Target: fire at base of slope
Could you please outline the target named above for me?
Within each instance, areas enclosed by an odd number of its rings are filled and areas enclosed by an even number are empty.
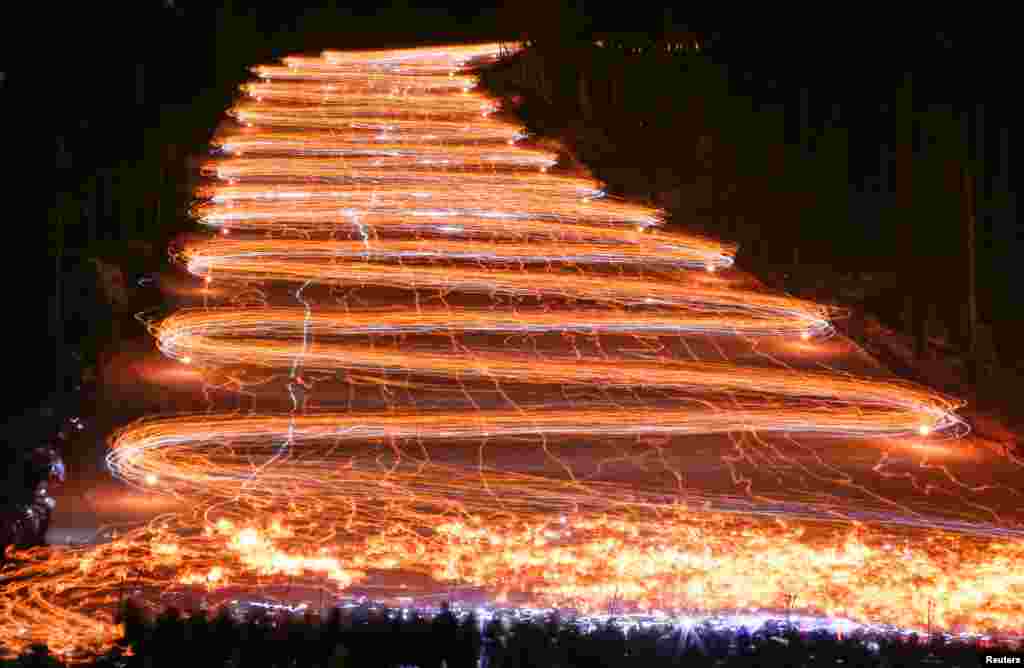
[[[682,506],[649,509],[644,513],[606,513],[591,517],[557,516],[541,522],[458,513],[435,518],[431,527],[397,521],[373,535],[360,538],[347,533],[344,523],[325,527],[300,516],[290,524],[287,511],[271,515],[261,524],[240,519],[237,507],[197,509],[192,516],[161,517],[104,545],[55,551],[39,549],[20,554],[17,567],[5,573],[4,596],[0,601],[1,642],[15,650],[43,641],[55,651],[100,651],[112,645],[120,631],[112,617],[125,586],[156,602],[177,592],[259,589],[296,580],[338,592],[379,570],[422,573],[436,579],[439,590],[459,584],[482,587],[499,603],[511,596],[545,607],[575,608],[583,612],[602,611],[614,600],[638,610],[784,608],[788,596],[796,596],[809,612],[920,630],[932,604],[936,627],[972,632],[1017,631],[1024,608],[1024,541],[978,539],[947,533],[910,533],[695,512]]]

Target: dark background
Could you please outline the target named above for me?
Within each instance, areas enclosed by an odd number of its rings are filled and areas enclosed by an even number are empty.
[[[552,53],[604,40],[621,51],[666,38],[697,42],[708,90],[680,86],[660,67],[633,67],[620,103],[646,127],[678,128],[680,137],[712,135],[716,141],[715,176],[733,195],[713,205],[711,220],[725,239],[755,235],[765,243],[763,256],[789,262],[789,249],[799,245],[802,259],[844,268],[901,272],[910,292],[928,292],[955,311],[964,300],[966,261],[959,175],[963,163],[977,175],[979,306],[981,319],[991,325],[1004,364],[1017,364],[1021,273],[1015,193],[1009,179],[1010,125],[1017,114],[1009,17],[967,11],[900,18],[846,6],[827,16],[737,15],[718,17],[602,3],[515,2],[499,7],[453,10],[398,3],[382,9],[357,9],[326,2],[303,11],[290,3],[137,2],[39,6],[5,22],[5,54],[0,87],[8,181],[6,211],[12,323],[6,328],[12,368],[11,416],[34,410],[57,390],[73,390],[79,369],[93,365],[122,337],[142,335],[130,314],[159,303],[158,295],[135,290],[124,307],[112,307],[99,285],[93,257],[121,268],[130,289],[144,272],[159,270],[167,243],[179,232],[197,229],[185,216],[194,179],[194,163],[252,65],[299,51],[529,38]],[[628,169],[633,161],[659,161],[681,173],[702,161],[699,150],[671,151],[638,137],[606,159]],[[684,113],[702,103],[702,115]],[[898,161],[901,150],[914,159]]]

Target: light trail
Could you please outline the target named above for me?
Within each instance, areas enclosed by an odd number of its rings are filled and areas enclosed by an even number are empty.
[[[265,158],[234,158],[222,161],[210,167],[223,179],[275,178],[275,174],[302,180],[309,179],[355,183],[364,180],[373,183],[401,182],[438,183],[449,186],[453,185],[447,174],[428,173],[421,175],[410,172],[396,176],[393,172],[380,170],[400,167],[405,170],[428,170],[458,168],[534,167],[543,170],[555,163],[548,155],[539,152],[518,154],[514,152],[497,150],[485,151],[433,151],[421,149],[416,151],[398,150],[385,151],[375,148],[349,148],[345,154],[340,149],[324,150],[312,155],[305,151],[302,159],[278,158],[272,166]],[[494,177],[480,187],[495,189],[504,187],[506,182]],[[515,180],[522,180],[522,176],[515,173]]]
[[[470,136],[448,132],[441,134],[432,133],[430,128],[403,126],[402,133],[396,134],[396,128],[384,122],[375,123],[355,122],[351,126],[319,131],[303,131],[299,128],[282,127],[278,128],[244,126],[239,128],[233,122],[229,130],[219,133],[211,140],[211,144],[225,152],[243,156],[246,151],[279,152],[285,148],[292,148],[298,152],[308,147],[312,150],[325,147],[330,148],[337,146],[355,147],[378,144],[406,147],[410,146],[429,147],[441,144],[454,148],[472,145],[498,147],[513,145],[529,136],[521,130],[512,131],[508,126],[497,126],[494,132],[485,132]]]
[[[492,118],[483,118],[482,113],[468,114],[464,121],[448,121],[438,118],[431,120],[401,118],[399,113],[388,116],[373,116],[368,113],[344,115],[336,114],[323,114],[315,116],[304,116],[301,109],[290,107],[267,109],[251,105],[243,105],[232,109],[230,113],[238,123],[246,127],[259,126],[265,128],[309,128],[315,130],[361,130],[391,137],[399,141],[408,135],[417,136],[426,135],[444,140],[457,137],[461,142],[472,141],[514,141],[523,135],[522,129]]]
[[[626,302],[651,303],[658,301],[668,304],[701,303],[702,296],[711,304],[742,304],[746,298],[753,306],[775,304],[776,308],[819,314],[825,310],[800,300],[712,289],[687,297],[689,289],[680,288],[680,281],[638,282],[616,277],[630,287],[614,289],[612,280],[578,273],[565,278],[553,273],[547,277],[557,288],[524,285],[522,272],[451,267],[432,268],[401,262],[432,259],[457,261],[479,265],[634,265],[641,262],[649,266],[722,269],[731,266],[731,259],[712,248],[648,243],[610,247],[600,244],[558,245],[538,243],[519,245],[499,243],[434,240],[329,241],[218,239],[185,250],[186,268],[195,275],[242,280],[257,280],[261,275],[279,280],[314,280],[321,283],[350,281],[346,272],[352,272],[352,282],[372,283],[378,273],[382,284],[391,284],[387,276],[409,270],[409,286],[438,286],[467,282],[493,286],[493,291],[514,293],[556,291],[582,298],[617,300],[616,295]],[[388,261],[394,264],[367,263],[360,260]],[[452,273],[450,281],[435,275]]]
[[[279,182],[330,182],[347,185],[365,184],[371,186],[397,184],[436,186],[449,189],[464,187],[475,191],[490,190],[492,198],[501,193],[528,190],[540,196],[560,199],[594,197],[599,195],[601,191],[592,180],[580,177],[552,176],[539,171],[522,173],[510,172],[456,172],[447,170],[444,166],[429,165],[419,170],[409,159],[402,170],[375,167],[366,164],[347,166],[348,160],[340,160],[330,157],[268,159],[240,157],[217,161],[209,165],[207,171],[218,178],[229,181],[270,179]]]
[[[244,84],[240,91],[250,97],[251,101],[272,103],[276,106],[291,105],[335,105],[353,109],[368,107],[379,109],[382,95],[395,103],[387,112],[392,113],[413,105],[417,113],[423,112],[426,106],[434,114],[446,111],[478,113],[482,110],[495,110],[501,107],[494,100],[476,92],[455,96],[452,92],[465,91],[467,83],[458,83],[450,77],[433,77],[425,81],[421,78],[398,82],[392,78],[384,78],[377,87],[363,78],[350,82],[328,83],[269,82]]]
[[[386,93],[359,94],[348,90],[337,90],[329,85],[301,88],[291,84],[251,84],[243,89],[256,103],[241,104],[233,107],[233,112],[244,116],[248,110],[254,113],[308,115],[312,114],[311,107],[320,118],[336,116],[332,112],[336,107],[342,117],[368,109],[372,115],[381,115],[382,96],[388,100],[386,114],[399,116],[411,114],[419,118],[426,114],[448,118],[465,116],[475,118],[486,117],[499,109],[495,102],[477,93],[454,96],[443,96],[436,94],[419,94],[393,88]]]
[[[752,336],[765,334],[768,327],[772,335],[785,335],[777,320],[710,314],[609,311],[577,309],[570,320],[564,312],[522,309],[512,312],[449,308],[421,308],[418,312],[409,310],[328,311],[320,310],[313,314],[313,329],[319,343],[332,337],[419,334],[447,335],[468,333],[525,334],[559,333],[644,335],[705,334]],[[222,308],[218,309],[183,310],[161,322],[153,332],[164,355],[177,359],[203,351],[217,356],[217,349],[226,353],[232,346],[232,340],[273,338],[280,342],[294,337],[305,317],[290,308],[243,309]],[[808,319],[805,329],[795,329],[790,335],[811,331],[821,321]],[[282,352],[282,359],[287,359],[289,354]],[[215,341],[220,338],[229,339],[219,343]],[[218,366],[227,362],[210,362]],[[257,358],[251,363],[262,364]]]
[[[308,328],[317,338],[374,333],[446,333],[472,331],[535,331],[547,328],[553,330],[642,332],[646,321],[653,330],[684,326],[664,318],[595,313],[592,319],[567,320],[567,314],[521,314],[517,319],[464,311],[461,322],[456,314],[440,310],[431,314],[396,314],[392,325],[386,313],[354,318],[347,313],[317,314],[310,323],[303,313],[285,309],[237,310],[182,312],[162,323],[155,336],[164,355],[203,366],[253,365],[286,369],[301,357],[304,368],[331,372],[339,370],[389,371],[536,384],[579,384],[609,387],[655,387],[705,394],[788,397],[822,402],[818,405],[786,408],[777,405],[762,413],[719,409],[708,416],[690,409],[677,414],[665,409],[641,412],[644,418],[621,433],[614,430],[620,415],[605,417],[582,411],[593,434],[672,433],[718,433],[742,430],[830,433],[844,435],[891,437],[918,435],[923,425],[930,433],[963,425],[953,411],[962,404],[908,384],[858,379],[840,375],[765,368],[739,370],[733,364],[671,360],[645,361],[595,358],[539,359],[497,351],[462,350],[458,355],[321,341],[305,346],[303,336]],[[545,415],[519,416],[520,425],[488,429],[490,436],[519,435],[518,429],[548,431]],[[566,429],[578,436],[587,433],[572,413],[552,422],[552,434]]]
[[[619,437],[648,434],[689,435],[752,429],[779,422],[771,409],[715,410],[711,407],[637,410],[605,407],[588,410],[491,411],[485,414],[449,412],[437,415],[408,412],[381,415],[329,413],[293,417],[210,415],[138,422],[116,435],[107,461],[117,476],[142,488],[151,475],[161,480],[161,489],[194,499],[230,501],[244,494],[247,503],[286,503],[306,499],[326,515],[346,516],[350,523],[372,516],[375,524],[386,525],[397,504],[373,505],[374,501],[393,496],[409,504],[408,511],[429,517],[431,512],[456,509],[461,513],[486,513],[496,505],[530,515],[588,507],[605,511],[654,505],[640,491],[604,483],[510,473],[486,464],[464,467],[435,463],[425,442],[478,442],[483,438],[508,445],[525,436],[519,447],[534,448],[538,437],[570,437],[588,435]],[[853,429],[864,416],[856,410],[835,410],[791,419],[790,430]],[[287,436],[293,447],[293,457],[264,468],[264,463],[277,457],[276,445]],[[254,467],[260,471],[258,488],[248,486]]]
[[[395,94],[396,89],[403,93],[444,93],[472,91],[477,85],[476,76],[461,74],[396,74],[392,72],[376,72],[363,69],[347,70],[335,68],[324,69],[315,75],[308,71],[302,72],[293,68],[274,66],[261,66],[251,69],[252,73],[259,78],[259,82],[247,83],[241,87],[242,92],[248,94],[253,90],[261,90],[256,86],[282,82],[291,86],[288,90],[300,93],[306,90],[328,86],[330,92],[347,91],[364,93],[370,90]],[[276,85],[269,90],[284,90]]]
[[[367,105],[362,107],[283,104],[276,105],[254,102],[233,106],[228,112],[240,124],[276,128],[300,127],[325,128],[338,128],[351,127],[400,132],[407,129],[426,129],[447,134],[465,134],[477,120],[482,121],[477,132],[501,128],[507,133],[521,132],[518,128],[499,120],[489,118],[497,109],[493,104],[481,103],[479,97],[467,94],[461,101],[440,100],[439,108],[426,111],[416,106],[417,98],[394,96],[394,105],[382,111],[379,105]],[[424,117],[437,120],[424,126]]]
[[[557,162],[557,156],[547,151],[505,147],[488,150],[473,146],[458,147],[448,146],[427,147],[419,146],[411,151],[404,143],[388,144],[381,141],[374,145],[360,144],[353,146],[347,141],[336,141],[329,135],[321,139],[315,138],[289,141],[279,137],[243,138],[231,141],[222,146],[224,151],[235,155],[260,156],[294,155],[344,157],[347,166],[381,166],[418,164],[425,165],[444,165],[449,167],[480,166],[509,166],[517,168],[549,168]]]
[[[595,183],[579,182],[582,189],[563,196],[510,182],[502,187],[500,194],[489,188],[464,185],[454,191],[442,185],[423,183],[414,187],[350,185],[344,187],[316,184],[285,186],[273,184],[220,186],[200,192],[208,201],[194,207],[193,212],[202,224],[243,230],[278,229],[285,223],[302,223],[306,229],[331,231],[345,226],[347,217],[358,216],[383,229],[401,226],[407,230],[443,225],[459,225],[478,229],[478,234],[506,238],[533,233],[568,240],[576,238],[617,244],[660,243],[667,246],[694,243],[697,237],[690,235],[664,234],[652,229],[662,224],[658,211],[648,207],[606,199]],[[718,248],[720,253],[732,256],[736,246],[705,239],[700,243]]]
[[[201,223],[226,235],[189,245],[177,259],[235,306],[184,310],[151,325],[160,352],[244,393],[278,375],[286,380],[291,399],[282,413],[166,416],[132,423],[112,436],[107,464],[114,475],[147,492],[172,495],[190,506],[87,549],[21,551],[3,577],[0,593],[0,642],[16,651],[40,641],[76,660],[110,646],[119,634],[111,613],[127,583],[148,601],[183,591],[220,592],[299,577],[340,592],[379,569],[426,574],[440,582],[480,585],[502,598],[529,591],[537,603],[598,611],[618,596],[640,609],[781,607],[790,593],[823,614],[920,628],[932,601],[938,627],[1018,629],[1024,608],[1024,539],[982,496],[989,490],[1021,494],[997,481],[970,486],[946,467],[967,429],[955,400],[918,386],[829,369],[797,370],[765,351],[772,341],[794,339],[805,356],[833,332],[832,309],[794,298],[730,285],[735,245],[667,230],[663,211],[605,196],[602,185],[585,176],[547,173],[557,156],[518,145],[525,133],[497,115],[466,66],[495,59],[497,44],[393,51],[331,52],[260,67],[215,143],[223,155],[203,168],[213,182],[199,189],[194,214]],[[381,409],[305,408],[304,392],[332,383],[351,394],[380,397]],[[391,290],[412,299],[408,308],[368,309],[357,293]],[[721,468],[729,489],[702,489],[691,466]],[[928,443],[916,470],[897,467],[916,443]],[[292,289],[290,306],[271,306],[267,291],[277,285]],[[725,350],[747,344],[759,363],[741,366]],[[907,500],[890,491],[901,485],[937,501]],[[489,298],[489,307],[457,306],[455,297]],[[716,351],[720,361],[702,360],[692,349],[699,344]],[[842,465],[852,452],[863,460],[855,472]],[[329,308],[317,300],[318,290],[332,293]],[[950,498],[963,502],[964,511],[942,507]],[[712,437],[719,453],[701,454]],[[760,486],[775,477],[780,490]]]

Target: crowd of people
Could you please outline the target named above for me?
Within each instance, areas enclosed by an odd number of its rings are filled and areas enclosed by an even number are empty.
[[[584,668],[698,666],[732,667],[765,666],[875,666],[879,667],[987,665],[986,656],[1013,657],[1011,647],[983,647],[976,642],[956,642],[862,632],[840,635],[825,631],[805,632],[784,624],[768,625],[757,630],[657,625],[627,629],[613,619],[598,628],[586,628],[557,616],[529,619],[495,616],[483,621],[471,613],[454,613],[446,604],[432,618],[416,611],[399,611],[380,608],[332,609],[323,620],[309,612],[303,617],[256,608],[243,618],[226,606],[211,618],[202,609],[186,615],[171,607],[154,617],[130,602],[123,609],[124,639],[113,651],[92,661],[94,666],[146,667],[181,666],[185,660],[195,668],[210,666],[278,667],[439,668]],[[61,665],[42,647],[35,647],[14,665]]]

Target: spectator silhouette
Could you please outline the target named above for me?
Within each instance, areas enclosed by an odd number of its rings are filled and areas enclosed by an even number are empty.
[[[170,668],[180,665],[180,650],[184,645],[185,638],[183,621],[179,610],[172,606],[163,611],[157,618],[153,630],[151,656],[153,660],[152,664],[154,668]]]
[[[451,668],[456,658],[456,646],[458,622],[451,610],[449,602],[445,601],[441,605],[441,610],[431,623],[431,632],[434,655],[430,664],[439,668],[443,665]]]
[[[964,643],[950,644],[940,639],[928,644],[879,634],[855,633],[839,638],[825,631],[804,634],[783,627],[758,629],[754,634],[701,627],[700,635],[705,652],[692,643],[679,653],[680,631],[667,628],[633,629],[626,635],[613,622],[589,633],[574,625],[525,620],[515,624],[510,633],[499,618],[491,619],[483,634],[483,656],[479,627],[471,615],[460,623],[446,606],[431,623],[416,615],[408,622],[374,613],[366,623],[352,624],[352,616],[334,610],[325,623],[309,614],[302,621],[290,615],[272,616],[258,608],[243,625],[236,623],[226,607],[211,622],[201,610],[186,618],[170,607],[151,622],[141,607],[129,601],[119,616],[125,634],[119,645],[89,666],[181,666],[183,647],[193,652],[187,660],[194,668],[236,666],[248,668],[348,665],[366,668],[429,667],[445,665],[451,668],[475,668],[480,655],[479,668],[559,667],[564,668],[658,668],[672,666],[731,668],[742,666],[821,666],[893,668],[916,665],[972,665],[982,647]],[[14,665],[61,665],[41,646],[29,649]],[[739,638],[743,652],[728,651],[732,636]],[[1001,648],[985,648],[995,653]]]
[[[484,631],[482,641],[482,652],[480,668],[503,668],[507,641],[505,630],[500,617],[496,614],[487,624]]]
[[[221,607],[211,624],[210,633],[211,640],[206,650],[211,665],[223,666],[237,649],[240,640],[238,624],[226,607]]]
[[[457,632],[456,647],[457,658],[450,664],[450,668],[477,668],[480,655],[481,643],[481,636],[479,622],[475,614],[471,612],[459,623]]]

